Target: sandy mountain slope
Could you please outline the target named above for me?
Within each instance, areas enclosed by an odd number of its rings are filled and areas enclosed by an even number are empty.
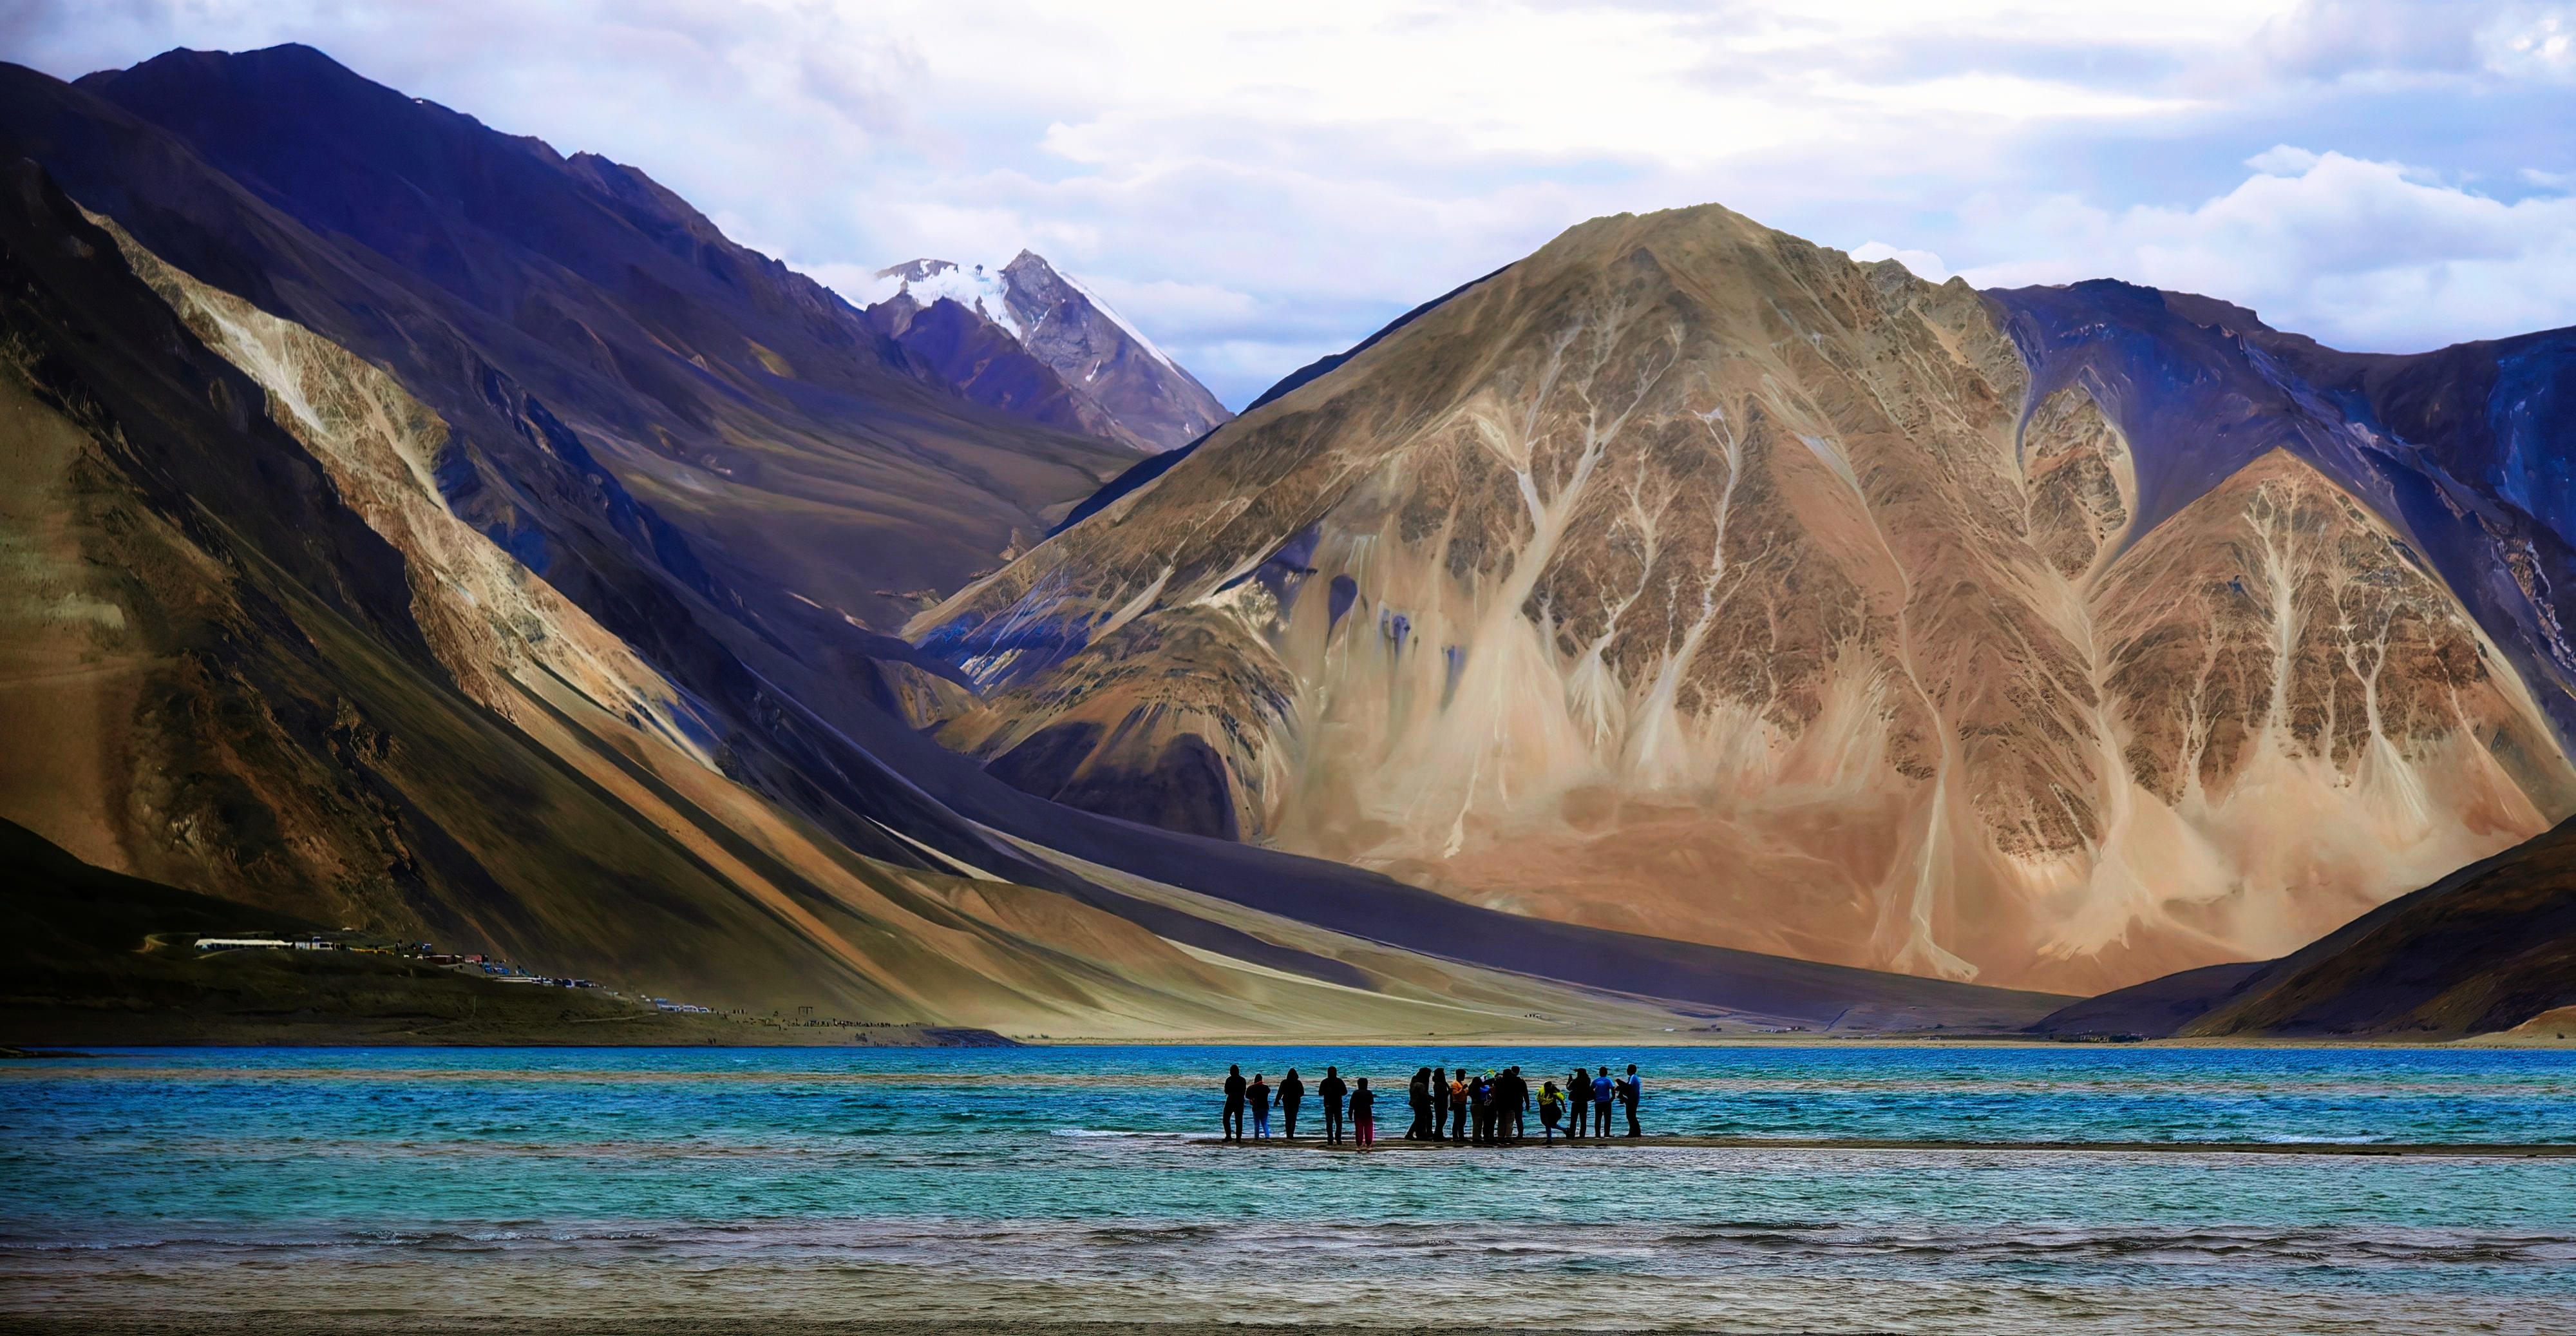
[[[2032,1028],[2043,1033],[2315,1038],[2447,1038],[2512,1030],[2558,1012],[2555,1037],[2568,1028],[2564,1009],[2576,1005],[2576,824],[2564,823],[2544,834],[2362,915],[2283,959],[2212,967],[2147,982],[2071,1006]]]
[[[1165,825],[1353,862],[1482,906],[1641,933],[1934,976],[2090,992],[2197,965],[2287,952],[2372,904],[2530,835],[2576,807],[2576,775],[2521,679],[2437,571],[2310,454],[2265,448],[2180,486],[2164,439],[2143,459],[2100,375],[2037,386],[1998,305],[1962,284],[1926,285],[1892,264],[1862,265],[1714,207],[1589,222],[1224,428],[1171,469],[913,622],[910,633],[984,691],[941,735],[1028,791]]]

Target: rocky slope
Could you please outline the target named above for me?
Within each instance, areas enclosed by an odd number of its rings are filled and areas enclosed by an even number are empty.
[[[1232,416],[1197,380],[1087,288],[1060,273],[1034,252],[1023,250],[1008,264],[994,268],[924,258],[878,271],[882,294],[865,309],[873,325],[975,401],[1133,445],[1149,452],[1183,448]]]
[[[2129,313],[2076,310],[2141,290],[1984,294],[1849,260],[1714,207],[1589,222],[1231,422],[1180,462],[914,622],[910,633],[984,693],[941,734],[1025,790],[1170,826],[1349,861],[1481,906],[1621,930],[1925,975],[2086,991],[2295,948],[2373,904],[2534,833],[2576,808],[2576,773],[2522,673],[2530,638],[2458,589],[2476,558],[2426,560],[2428,522],[2386,499],[2385,474],[2353,467],[2354,416],[2315,427],[2334,395],[2282,389],[2278,359],[2179,299]],[[2548,617],[2547,560],[2510,586]]]
[[[2079,1003],[2043,1020],[2035,1031],[2063,1035],[2130,1033],[2148,1037],[2449,1038],[2511,1030],[2576,1002],[2576,822],[2571,822],[2366,913],[2289,956],[2274,961],[2218,966],[2157,980]]]

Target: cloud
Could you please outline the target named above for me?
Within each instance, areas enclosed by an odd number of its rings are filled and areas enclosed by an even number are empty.
[[[67,77],[181,46],[234,49],[305,40],[371,77],[517,132],[636,164],[692,200],[734,235],[841,286],[916,255],[996,263],[1029,246],[1102,292],[1231,402],[1593,215],[1717,200],[1786,230],[1929,270],[2015,278],[2170,277],[2336,338],[2400,347],[2576,320],[2555,229],[2576,167],[2576,25],[2569,6],[2488,0],[2416,5],[2382,0],[2002,0],[1668,3],[1663,0],[1306,0],[1298,5],[1214,6],[1155,0],[491,0],[351,5],[341,0],[26,0],[0,8],[0,53]]]
[[[2409,351],[2450,342],[2568,323],[2576,313],[2576,196],[2535,194],[2510,203],[2428,180],[2404,165],[2278,146],[2250,160],[2255,173],[2228,192],[2190,208],[2139,206],[2113,213],[2062,198],[2012,224],[2032,258],[1971,267],[1964,275],[1979,286],[2014,286],[2109,275],[2161,287],[2218,295],[2258,310],[2268,323],[2355,350]]]
[[[2264,26],[2257,45],[2280,70],[2311,78],[2341,80],[2416,77],[2448,82],[2479,75],[2558,81],[2576,76],[2576,5],[2527,3],[2516,0],[2309,0]]]
[[[2511,6],[2476,34],[2481,54],[2488,69],[2508,75],[2563,81],[2576,76],[2576,6]]]
[[[2264,51],[2281,69],[2310,77],[2333,78],[2387,71],[2466,71],[2479,64],[2475,32],[2479,21],[2491,21],[2498,6],[2481,0],[2309,0],[2265,27],[2259,40]]]

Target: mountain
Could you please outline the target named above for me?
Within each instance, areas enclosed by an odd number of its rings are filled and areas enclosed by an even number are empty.
[[[455,428],[449,491],[469,501],[476,522],[560,585],[607,579],[628,559],[663,568],[762,632],[822,634],[833,624],[894,625],[915,609],[909,591],[948,588],[1043,532],[1061,510],[1133,461],[1128,446],[977,404],[917,362],[828,289],[726,239],[703,215],[636,168],[493,131],[469,117],[364,80],[310,48],[286,46],[242,54],[179,51],[67,86],[29,70],[0,70],[0,119],[68,191],[177,266],[390,369]],[[569,507],[531,498],[547,489],[601,493]]]
[[[875,277],[893,289],[865,309],[872,323],[917,359],[976,401],[1155,452],[1185,447],[1231,416],[1208,390],[1095,294],[1024,249],[1009,264],[991,269],[925,257],[882,270]]]
[[[1861,967],[2090,993],[2198,966],[2288,953],[2388,898],[2537,833],[2576,810],[2565,681],[2563,498],[2529,464],[2565,453],[2567,333],[2395,359],[2333,354],[2211,301],[2105,282],[1989,294],[1846,258],[1715,207],[1593,220],[1265,399],[1149,480],[1132,477],[1048,542],[915,619],[906,632],[979,692],[936,720],[942,738],[1027,792],[1151,823],[1355,864],[1461,901],[1528,916]]]
[[[2525,843],[2377,908],[2281,960],[2216,966],[2135,986],[2071,1006],[2032,1027],[2039,1032],[2065,1035],[2131,1033],[2149,1037],[2446,1038],[2508,1030],[2558,1008],[2576,1006],[2576,822],[2566,822]]]
[[[1060,506],[1135,454],[969,402],[835,298],[725,241],[631,170],[509,139],[291,48],[234,57],[182,52],[79,87],[1,68],[0,403],[18,440],[0,510],[0,814],[91,865],[272,914],[500,954],[708,1004],[1067,1035],[1660,1033],[1685,1028],[2015,1028],[2064,1004],[2063,997],[1923,980],[1505,915],[1344,866],[1126,823],[1032,797],[916,733],[911,716],[966,699],[954,669],[864,625],[865,590],[959,580]]]

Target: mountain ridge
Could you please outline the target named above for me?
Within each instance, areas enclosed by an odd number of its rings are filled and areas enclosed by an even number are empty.
[[[977,406],[934,379],[831,291],[723,238],[703,216],[639,172],[584,153],[571,158],[365,81],[306,48],[240,54],[182,53],[69,87],[19,69],[6,80],[8,123],[74,192],[178,266],[397,369],[459,429],[458,483],[481,479],[485,527],[506,527],[540,569],[587,546],[556,506],[512,506],[502,498],[548,472],[565,438],[618,467],[573,469],[629,493],[664,524],[662,534],[617,540],[647,562],[705,565],[746,620],[822,635],[845,618],[865,626],[909,611],[898,592],[948,583],[992,561],[1127,462],[1125,449]],[[532,396],[567,431],[548,434],[524,404]]]
[[[986,693],[941,734],[1036,791],[1122,813],[1141,777],[1222,763],[1231,815],[1202,807],[1178,820],[1384,869],[1475,903],[1856,964],[2093,990],[2262,942],[2293,947],[2374,902],[2538,829],[2576,804],[2563,745],[2519,675],[2413,538],[2359,498],[2385,474],[2347,467],[2259,413],[2239,437],[2156,433],[2158,401],[2109,354],[2059,357],[2009,299],[1850,260],[1712,207],[1590,221],[1391,337],[1219,430],[1188,457],[912,623],[907,632]],[[1451,704],[1499,688],[1515,703],[1490,718]],[[2267,828],[2286,818],[2325,835],[2286,847]]]

